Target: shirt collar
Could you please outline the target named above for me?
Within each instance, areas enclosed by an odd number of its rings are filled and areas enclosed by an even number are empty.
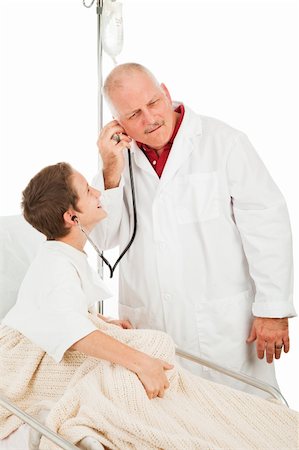
[[[66,243],[62,241],[50,240],[48,240],[44,242],[44,246],[45,246],[49,248],[56,249],[61,252],[68,256],[73,258],[76,261],[81,262],[86,261],[87,257],[86,253],[77,249],[71,245]]]
[[[43,243],[44,246],[51,249],[56,252],[61,253],[71,260],[72,264],[75,266],[79,276],[83,280],[89,280],[89,283],[84,285],[86,293],[90,288],[93,293],[87,301],[90,307],[90,301],[93,301],[95,297],[94,293],[96,293],[98,298],[103,300],[112,297],[113,295],[109,288],[105,284],[102,280],[97,272],[95,272],[88,262],[86,253],[77,249],[71,245],[65,243],[61,241],[50,240]]]

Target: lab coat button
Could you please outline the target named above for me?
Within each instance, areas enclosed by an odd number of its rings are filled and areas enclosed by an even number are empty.
[[[159,248],[162,250],[165,249],[166,245],[164,242],[160,242],[159,244]]]
[[[165,301],[169,301],[171,299],[171,295],[167,293],[166,292],[163,296],[163,297]]]

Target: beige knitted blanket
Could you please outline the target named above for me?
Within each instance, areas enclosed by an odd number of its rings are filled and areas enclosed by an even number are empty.
[[[167,372],[170,382],[170,387],[163,398],[149,400],[141,383],[135,374],[117,365],[85,356],[77,352],[67,352],[62,362],[57,364],[42,351],[17,332],[2,326],[0,330],[0,391],[30,414],[36,414],[39,402],[46,399],[54,402],[46,424],[74,444],[86,436],[93,436],[110,449],[124,450],[129,449],[144,450],[151,449],[180,450],[184,449],[223,450],[294,450],[299,448],[298,434],[299,414],[283,406],[203,379],[191,374],[178,366]],[[170,337],[162,332],[147,330],[126,330],[105,323],[99,319],[93,319],[101,330],[129,345],[168,362],[174,362],[174,346]],[[21,421],[0,407],[0,440],[20,425]],[[43,450],[58,448],[43,437],[40,447]]]

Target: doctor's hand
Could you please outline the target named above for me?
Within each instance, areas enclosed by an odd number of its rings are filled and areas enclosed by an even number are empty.
[[[124,167],[124,160],[123,149],[130,147],[131,138],[126,135],[123,127],[115,120],[113,120],[104,126],[101,132],[97,143],[103,163],[103,172],[105,187],[107,189],[118,187]],[[116,137],[116,140],[112,137]]]
[[[250,334],[246,342],[251,343],[256,340],[256,345],[257,355],[259,359],[263,359],[265,353],[266,354],[267,363],[272,363],[274,357],[279,360],[283,347],[286,354],[289,350],[290,346],[289,341],[288,322],[288,318],[267,318],[255,317],[252,326]]]
[[[169,387],[169,382],[166,376],[165,371],[173,368],[174,366],[162,360],[155,358],[149,356],[144,354],[145,360],[144,358],[140,366],[135,372],[139,379],[143,385],[147,394],[148,398],[151,399],[158,397],[163,397],[166,389]]]

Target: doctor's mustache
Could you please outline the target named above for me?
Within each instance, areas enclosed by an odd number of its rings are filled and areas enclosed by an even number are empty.
[[[165,125],[165,121],[163,120],[159,121],[157,121],[147,127],[144,131],[145,134],[149,134],[150,133],[161,126]]]

